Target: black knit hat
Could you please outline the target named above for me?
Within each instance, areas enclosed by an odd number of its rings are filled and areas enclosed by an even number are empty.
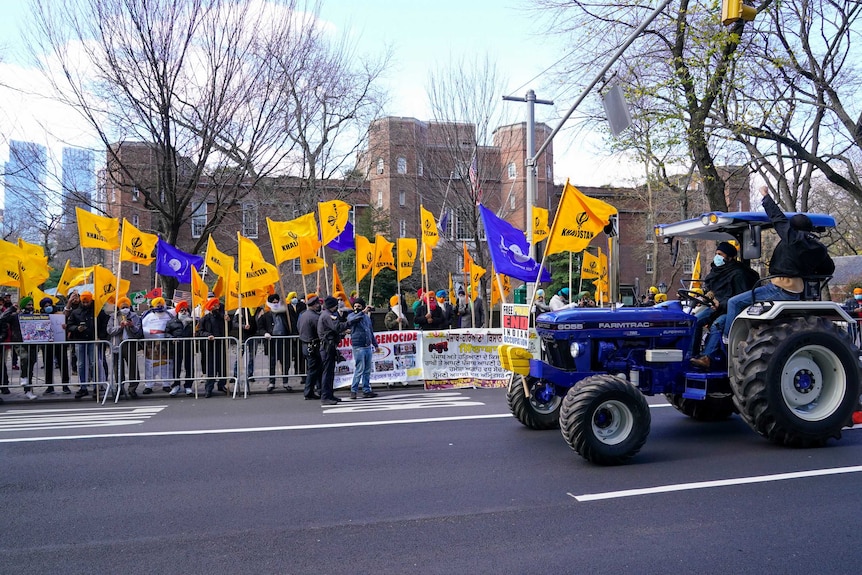
[[[809,232],[813,231],[814,227],[810,217],[804,214],[794,214],[790,219],[790,223],[791,227],[795,229],[800,231]]]
[[[727,255],[730,258],[735,258],[737,255],[737,248],[732,245],[731,243],[727,242],[721,242],[717,245],[716,251],[720,251]]]
[[[363,298],[359,297],[356,297],[353,303],[354,306],[359,305],[363,308],[367,307],[366,306],[366,302]]]
[[[338,301],[335,297],[331,296],[327,296],[324,301],[324,307],[327,309],[333,309],[338,307]]]

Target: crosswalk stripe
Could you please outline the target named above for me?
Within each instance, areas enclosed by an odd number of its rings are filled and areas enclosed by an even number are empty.
[[[0,414],[0,432],[9,431],[27,431],[132,425],[141,424],[168,406],[152,406],[100,408],[16,410],[11,410]]]

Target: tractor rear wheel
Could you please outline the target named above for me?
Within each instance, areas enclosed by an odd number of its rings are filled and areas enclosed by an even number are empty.
[[[552,385],[548,382],[530,376],[521,376],[515,375],[510,382],[507,394],[507,402],[512,413],[522,424],[531,429],[542,430],[555,429],[559,428],[560,407],[562,403],[562,398],[554,394]],[[522,378],[526,378],[530,394],[529,398],[525,394]],[[546,400],[542,400],[541,395],[549,396]]]
[[[563,401],[560,418],[560,427],[564,438],[570,447],[590,462],[603,465],[616,465],[626,462],[640,450],[649,435],[651,419],[649,407],[643,394],[635,387],[623,379],[605,374],[584,378],[570,389]]]
[[[747,340],[739,344],[733,359],[737,376],[731,382],[735,403],[741,416],[756,432],[777,444],[799,447],[812,447],[824,445],[830,437],[840,439],[842,426],[850,425],[860,395],[859,354],[846,333],[827,319],[818,317],[795,317],[754,325]]]
[[[733,401],[732,395],[728,394],[721,396],[708,396],[703,400],[697,400],[685,398],[680,394],[668,394],[666,396],[670,403],[679,411],[695,420],[708,422],[711,421],[722,421],[728,419],[736,410]]]

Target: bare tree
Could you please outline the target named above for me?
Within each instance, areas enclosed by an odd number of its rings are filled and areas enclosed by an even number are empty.
[[[511,106],[506,106],[502,100],[506,80],[494,62],[486,55],[472,59],[460,58],[439,67],[431,73],[426,88],[437,135],[425,151],[426,156],[424,160],[432,187],[423,201],[442,210],[450,210],[453,216],[449,224],[453,228],[456,241],[440,247],[447,254],[446,261],[456,261],[462,249],[460,238],[467,238],[473,249],[482,247],[478,205],[479,201],[495,210],[502,207],[505,191],[500,189],[502,167],[499,154],[494,145],[494,130],[507,123],[512,114]],[[490,269],[486,251],[476,249],[476,263],[485,268]]]

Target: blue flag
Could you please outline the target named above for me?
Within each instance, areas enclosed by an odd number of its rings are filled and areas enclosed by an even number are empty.
[[[523,232],[497,216],[480,203],[479,208],[484,227],[490,255],[496,272],[514,278],[527,282],[535,282],[540,268],[539,264],[529,256],[529,245]],[[550,273],[543,267],[540,282],[551,282]]]
[[[351,249],[355,249],[354,229],[352,223],[348,220],[345,225],[341,234],[340,234],[326,246],[336,251],[341,252]]]
[[[202,257],[186,253],[164,241],[159,238],[157,245],[156,272],[162,275],[167,276],[176,277],[182,283],[191,283],[191,267],[195,266],[197,270],[203,268],[204,258]]]

